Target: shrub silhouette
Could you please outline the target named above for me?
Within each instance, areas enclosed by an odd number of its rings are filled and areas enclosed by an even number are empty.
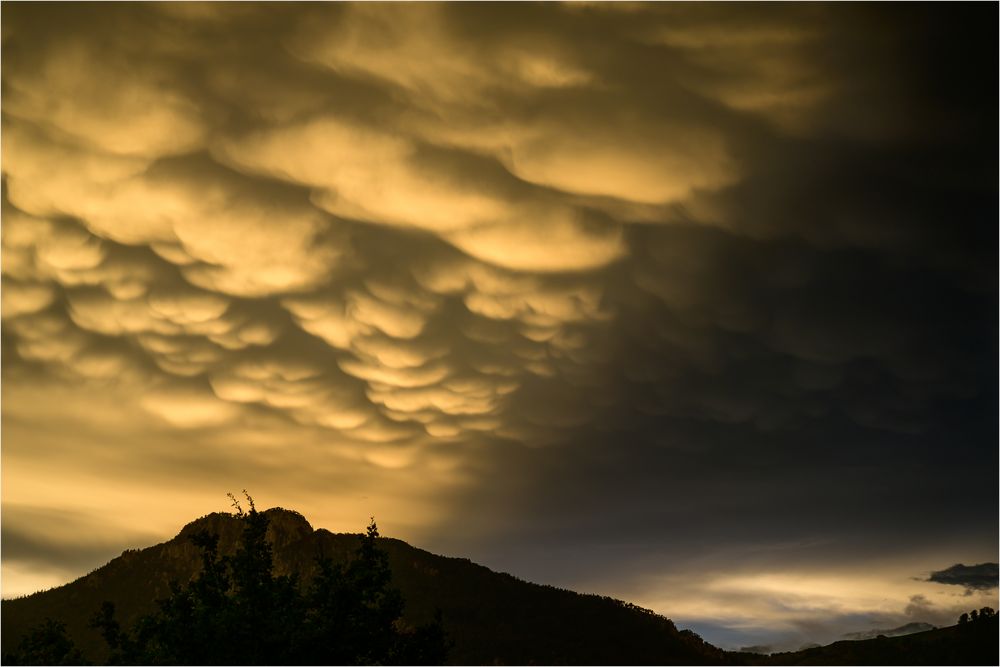
[[[48,618],[38,626],[29,631],[22,639],[14,651],[3,655],[2,663],[7,664],[30,665],[80,665],[87,664],[71,639],[67,636],[65,624]]]
[[[440,621],[414,629],[404,629],[399,622],[404,606],[402,595],[392,587],[387,555],[377,546],[378,530],[373,518],[354,558],[345,564],[335,564],[328,559],[318,560],[319,573],[307,588],[294,576],[274,576],[271,546],[266,539],[268,517],[257,511],[248,494],[249,509],[246,513],[234,498],[233,503],[244,529],[235,555],[218,557],[218,536],[203,532],[192,537],[202,552],[202,572],[186,587],[172,585],[171,596],[158,602],[158,611],[139,619],[130,631],[124,631],[116,621],[114,606],[106,601],[92,623],[100,629],[111,650],[110,664],[443,664],[448,649]]]

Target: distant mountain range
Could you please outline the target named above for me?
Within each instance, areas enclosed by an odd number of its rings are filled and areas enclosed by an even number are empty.
[[[989,641],[981,638],[981,629],[949,628],[896,637],[846,642],[799,652],[763,656],[724,651],[706,642],[691,631],[677,629],[671,620],[626,602],[525,582],[507,574],[497,573],[464,559],[437,556],[395,539],[379,538],[378,543],[388,554],[394,583],[407,602],[403,620],[415,626],[432,620],[437,609],[453,645],[448,662],[456,664],[997,664],[996,621]],[[189,538],[202,530],[220,535],[220,554],[234,552],[242,526],[233,515],[215,513],[186,525],[174,539],[142,550],[130,550],[71,584],[1,603],[2,650],[11,650],[28,631],[48,617],[64,622],[71,637],[89,661],[102,662],[108,651],[97,631],[89,627],[89,620],[105,600],[113,602],[123,625],[128,626],[139,617],[154,610],[156,599],[168,596],[171,582],[188,583],[200,571],[200,552]],[[276,574],[298,573],[305,583],[315,574],[317,556],[343,561],[357,550],[360,536],[313,529],[302,515],[286,509],[267,510]],[[896,653],[906,658],[905,662],[893,661]],[[849,643],[848,653],[838,646]]]
[[[859,632],[845,633],[841,639],[852,641],[857,641],[875,639],[881,636],[886,637],[898,637],[937,629],[935,625],[919,622],[911,622],[899,627],[890,629],[877,629]],[[768,655],[780,652],[777,648],[771,645],[762,644],[740,647],[739,652],[762,655]],[[801,653],[807,650],[821,648],[819,643],[809,643],[800,647],[795,653]]]
[[[935,625],[919,622],[911,622],[896,628],[888,629],[878,629],[861,632],[848,633],[842,636],[847,640],[861,640],[874,639],[881,635],[887,637],[898,637],[937,629]]]

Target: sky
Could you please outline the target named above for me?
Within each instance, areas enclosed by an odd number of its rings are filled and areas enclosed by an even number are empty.
[[[465,557],[531,581],[617,596],[658,611],[726,649],[752,645],[789,648],[910,622],[950,625],[963,610],[998,603],[996,5],[760,4],[68,4],[4,3],[2,20],[2,594],[8,597],[71,581],[123,551],[167,540],[197,516],[230,508],[225,493],[247,489],[261,507],[284,506],[333,531],[360,532],[374,515],[383,533],[437,553]]]

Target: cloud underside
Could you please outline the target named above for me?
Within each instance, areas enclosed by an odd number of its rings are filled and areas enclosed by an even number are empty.
[[[928,581],[942,584],[962,586],[969,590],[985,591],[997,588],[999,575],[997,563],[983,563],[969,566],[957,564],[939,571],[935,571],[930,574]]]
[[[416,534],[437,535],[450,518],[479,516],[482,534],[519,541],[550,519],[570,541],[635,511],[647,525],[684,503],[717,517],[730,505],[760,530],[799,492],[798,506],[846,532],[867,496],[845,488],[876,489],[884,482],[898,493],[875,516],[903,513],[905,499],[948,507],[960,474],[976,489],[990,486],[981,405],[990,403],[995,297],[995,185],[982,138],[995,130],[993,115],[965,83],[978,77],[974,52],[923,50],[945,38],[932,8],[899,25],[891,11],[809,6],[721,11],[711,6],[570,4],[501,6],[336,4],[301,6],[165,3],[52,12],[25,4],[7,8],[4,35],[2,291],[4,428],[5,503],[64,506],[53,485],[79,491],[115,472],[109,507],[141,480],[163,485],[186,469],[200,493],[241,476],[267,480],[308,514],[331,492],[352,509],[385,490],[383,509]],[[806,524],[797,514],[767,539],[792,539]],[[322,509],[316,523],[342,520],[348,511]],[[948,441],[945,462],[929,454]],[[24,554],[46,543],[33,534]]]
[[[228,424],[256,405],[363,442],[468,437],[482,428],[523,435],[532,429],[509,410],[527,382],[550,381],[567,399],[608,372],[597,337],[636,335],[647,354],[617,361],[626,381],[654,383],[640,410],[691,413],[725,421],[779,424],[816,408],[801,404],[850,383],[848,363],[872,358],[897,382],[918,378],[919,392],[889,386],[845,408],[858,422],[891,429],[920,430],[923,403],[963,380],[954,360],[929,358],[940,340],[923,334],[897,344],[911,312],[887,312],[898,275],[888,270],[885,303],[856,311],[838,265],[821,252],[780,240],[813,233],[808,222],[774,220],[768,230],[746,221],[754,241],[720,231],[745,224],[729,215],[727,195],[760,177],[748,144],[787,133],[796,138],[830,119],[819,112],[856,84],[811,55],[831,35],[814,27],[815,11],[762,12],[725,20],[712,10],[652,11],[648,18],[571,6],[524,10],[550,33],[544,41],[506,22],[486,28],[473,12],[433,5],[408,8],[397,20],[384,7],[348,5],[297,12],[268,7],[224,16],[211,9],[147,8],[116,13],[129,34],[82,16],[53,22],[27,8],[12,14],[4,111],[4,318],[19,360],[88,381],[127,376],[149,388],[142,405],[152,416],[179,427]],[[737,334],[788,369],[771,394],[718,382],[678,402],[664,376],[728,366],[725,337]],[[845,248],[873,243],[842,224],[816,241]],[[225,37],[252,33],[272,21],[278,29],[253,52]],[[654,88],[627,61],[639,58],[671,68]],[[619,48],[580,49],[581,38],[600,24]],[[726,30],[740,36],[728,51],[708,48]],[[558,423],[560,415],[543,415],[532,422]],[[651,321],[655,332],[628,332]],[[823,292],[823,306],[806,306]]]

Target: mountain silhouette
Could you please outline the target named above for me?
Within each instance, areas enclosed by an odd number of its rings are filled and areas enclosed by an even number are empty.
[[[388,555],[393,585],[402,592],[406,605],[402,621],[413,627],[434,621],[437,610],[452,645],[448,661],[453,664],[718,664],[735,662],[729,654],[701,640],[694,632],[678,630],[669,619],[622,601],[525,582],[507,574],[493,572],[466,559],[437,556],[396,539],[378,537],[378,544]],[[108,649],[99,632],[88,623],[105,600],[113,603],[124,628],[156,608],[155,600],[169,596],[171,580],[185,586],[201,570],[201,552],[190,538],[203,531],[219,536],[219,553],[226,556],[235,552],[243,527],[234,515],[216,512],[188,524],[172,540],[141,550],[130,550],[82,578],[60,587],[2,603],[2,650],[10,650],[29,630],[49,618],[62,622],[87,661],[105,661]],[[298,512],[277,508],[263,512],[269,520],[267,537],[273,548],[275,575],[298,574],[305,585],[317,574],[316,559],[322,557],[341,563],[357,550],[361,535],[315,530]]]
[[[849,640],[856,640],[875,639],[880,635],[888,637],[895,637],[918,633],[936,629],[934,625],[922,622],[912,622],[895,628],[887,629],[878,629],[844,634],[843,638]]]
[[[401,592],[406,604],[400,625],[414,629],[439,619],[451,645],[448,664],[728,664],[751,665],[784,664],[997,664],[997,616],[902,636],[846,641],[790,653],[762,655],[724,651],[704,641],[693,632],[677,629],[671,620],[627,602],[530,583],[462,559],[434,555],[396,539],[376,537],[377,547],[387,554],[393,586]],[[114,604],[117,619],[125,629],[157,608],[156,600],[171,597],[171,582],[185,586],[197,578],[202,568],[202,552],[195,542],[201,534],[218,535],[218,554],[229,557],[238,551],[244,527],[237,515],[214,513],[187,524],[174,539],[145,549],[127,550],[107,564],[67,585],[1,603],[2,649],[5,655],[38,628],[62,624],[83,658],[92,663],[106,662],[110,652],[106,641],[90,622],[106,600]],[[277,508],[261,513],[268,518],[266,538],[272,549],[274,576],[295,575],[304,587],[320,576],[319,558],[344,564],[357,552],[364,536],[317,530],[298,512]]]

